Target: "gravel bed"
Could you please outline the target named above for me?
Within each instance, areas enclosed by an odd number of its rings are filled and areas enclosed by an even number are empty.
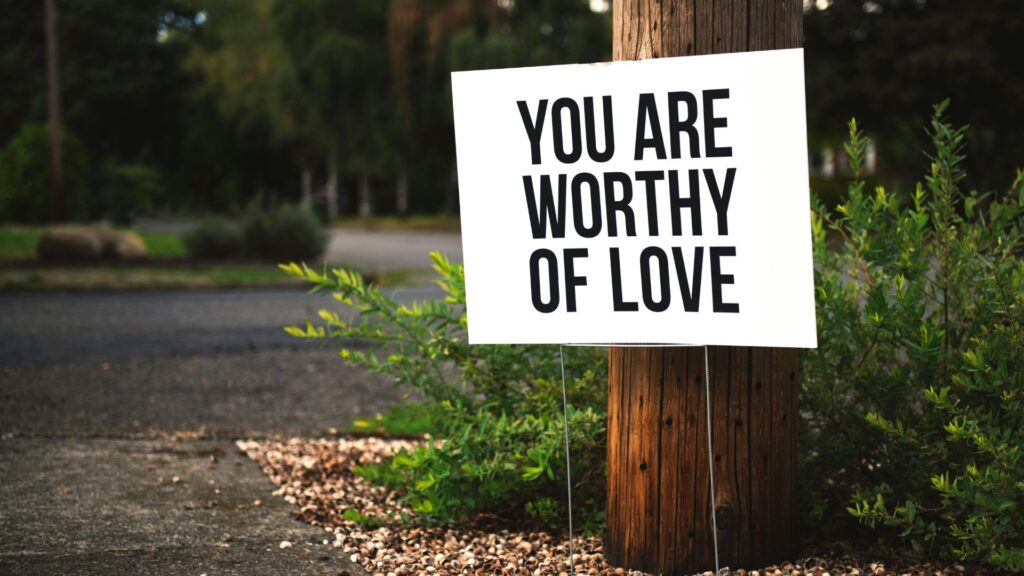
[[[402,448],[410,449],[418,445],[416,441],[369,438],[354,439],[293,439],[286,441],[238,441],[238,447],[256,461],[279,488],[273,494],[298,507],[297,517],[325,529],[328,535],[324,542],[338,548],[342,554],[374,575],[389,576],[419,574],[538,575],[567,575],[569,571],[567,539],[560,535],[476,526],[444,527],[404,525],[376,526],[372,523],[351,521],[344,518],[345,511],[351,508],[368,517],[380,519],[413,512],[400,502],[398,494],[386,488],[373,485],[353,473],[353,466],[382,461]],[[860,563],[847,557],[811,557],[798,562],[766,567],[761,570],[737,570],[730,573],[735,576],[957,576],[961,574],[981,574],[960,565],[922,564],[888,567],[883,563]],[[602,542],[597,538],[576,538],[574,542],[574,566],[576,574],[639,575],[644,573],[611,567],[604,561]]]

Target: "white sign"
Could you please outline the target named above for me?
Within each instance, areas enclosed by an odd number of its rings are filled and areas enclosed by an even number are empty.
[[[816,347],[802,49],[608,63],[453,73],[452,78],[470,343],[674,343],[790,347]]]

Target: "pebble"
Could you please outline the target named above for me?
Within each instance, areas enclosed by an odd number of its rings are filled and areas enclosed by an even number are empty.
[[[370,519],[414,514],[396,492],[370,483],[352,473],[353,466],[382,462],[401,449],[411,450],[423,442],[369,438],[298,439],[236,442],[239,449],[257,462],[278,488],[272,494],[296,506],[298,517],[333,534],[332,546],[373,575],[398,576],[413,574],[494,574],[533,576],[568,574],[568,541],[556,534],[487,528],[468,522],[456,527],[390,525],[376,528],[343,519],[346,511],[353,508]],[[960,564],[945,566],[926,563],[904,566],[892,571],[879,561],[866,565],[846,557],[826,554],[756,570],[749,569],[723,570],[721,575],[740,576],[960,576],[969,570]],[[599,538],[576,538],[573,568],[575,573],[602,576],[642,576],[641,572],[609,566],[603,556],[603,544]],[[292,542],[281,541],[280,549],[291,548]],[[716,576],[709,571],[704,576]]]

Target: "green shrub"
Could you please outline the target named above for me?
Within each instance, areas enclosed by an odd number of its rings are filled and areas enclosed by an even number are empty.
[[[153,202],[163,194],[163,186],[159,173],[153,168],[145,164],[126,164],[111,162],[104,167],[100,195],[102,205],[101,210],[105,217],[115,224],[126,225],[131,223],[136,215],[152,208]]]
[[[815,529],[832,528],[851,534],[850,515],[876,531],[879,544],[903,543],[903,549],[930,555],[954,554],[965,560],[988,563],[1015,571],[1024,571],[1024,381],[1024,264],[1020,261],[1024,215],[1024,174],[1019,173],[1012,193],[995,196],[962,190],[964,128],[953,128],[943,118],[946,103],[937,106],[928,131],[935,149],[929,156],[930,170],[911,198],[901,200],[880,187],[866,193],[860,171],[865,142],[853,121],[847,151],[856,177],[834,218],[819,204],[813,221],[819,348],[803,355],[802,410],[805,416],[803,476]]]
[[[0,221],[10,221],[22,223],[36,223],[48,221],[52,218],[52,197],[51,188],[49,132],[45,125],[26,124],[0,153]],[[87,195],[89,167],[85,148],[77,136],[65,129],[62,133],[62,146],[64,193],[64,216],[70,220],[82,220],[88,217]]]
[[[267,210],[252,205],[247,211],[239,223],[222,217],[212,217],[205,219],[185,236],[185,245],[190,257],[200,259],[253,258],[268,260],[296,260],[317,258],[324,251],[326,236],[320,223],[305,207],[297,205],[281,205]]]
[[[243,219],[243,232],[246,244],[252,255],[262,259],[279,261],[306,260],[316,258],[324,252],[326,237],[321,223],[306,206],[282,204],[268,210],[249,208]]]
[[[396,436],[437,434],[442,428],[445,411],[441,405],[427,402],[409,402],[391,406],[387,411],[372,418],[356,419],[351,426],[354,432],[384,434]]]
[[[565,460],[558,347],[545,346],[469,346],[465,338],[466,317],[463,269],[436,253],[432,255],[446,299],[403,306],[363,281],[359,274],[339,268],[324,274],[292,263],[282,269],[313,284],[315,290],[328,291],[357,314],[345,314],[322,309],[319,322],[286,329],[301,338],[336,338],[367,343],[369,349],[342,349],[344,359],[414,388],[442,411],[435,421],[444,440],[396,457],[385,465],[364,467],[359,471],[370,479],[399,487],[416,512],[435,521],[451,521],[483,512],[500,513],[503,517],[544,523],[565,520]],[[603,511],[604,492],[606,375],[603,351],[574,348],[566,350],[575,511],[587,526],[598,527]]]
[[[240,226],[231,220],[220,217],[209,217],[202,220],[198,225],[187,232],[184,237],[184,244],[189,257],[193,259],[219,259],[242,258],[245,253],[245,245],[243,236]]]

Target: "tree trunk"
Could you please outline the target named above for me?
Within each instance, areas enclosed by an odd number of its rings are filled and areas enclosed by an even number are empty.
[[[449,185],[445,191],[445,199],[442,213],[446,216],[451,216],[455,214],[458,208],[458,195],[459,191],[458,186],[458,176],[457,163],[453,160],[452,165]]]
[[[359,189],[359,200],[358,213],[361,218],[366,218],[372,215],[371,195],[372,195],[370,179],[367,172],[363,171],[360,176]]]
[[[396,194],[396,213],[401,217],[407,216],[408,210],[408,174],[406,162],[403,160],[398,161],[397,171]]]
[[[54,0],[46,0],[44,9],[46,50],[47,62],[46,66],[50,152],[51,215],[53,220],[58,222],[64,219],[64,184],[62,160],[61,113],[57,26],[58,14]]]
[[[708,468],[703,349],[696,348],[613,348],[609,351],[607,532],[604,552],[611,564],[662,574],[682,574],[714,568]],[[796,547],[796,531],[798,352],[794,349],[712,347],[709,354],[716,489],[714,503],[721,566],[754,568],[791,557]],[[795,0],[616,0],[613,17],[613,59],[622,60],[798,47],[801,41],[802,3]]]
[[[338,215],[339,178],[338,155],[336,147],[332,147],[328,159],[328,178],[326,188],[326,197],[328,221],[334,220]]]
[[[306,206],[312,206],[312,172],[308,164],[303,163],[301,173],[301,203]]]

